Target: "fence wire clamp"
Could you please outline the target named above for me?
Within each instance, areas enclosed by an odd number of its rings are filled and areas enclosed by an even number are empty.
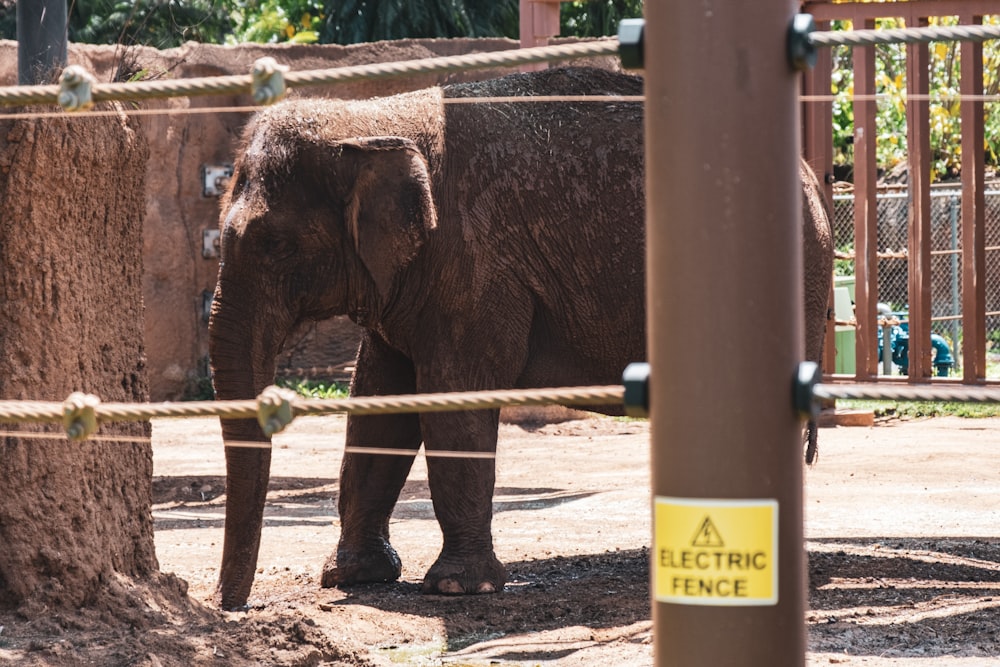
[[[812,14],[800,13],[794,16],[789,26],[787,37],[787,57],[792,68],[796,71],[805,71],[814,67],[817,60],[817,48],[812,39],[812,35],[816,30],[815,22]]]
[[[64,69],[60,77],[60,91],[57,98],[58,104],[66,111],[81,111],[89,109],[93,106],[92,87],[96,82],[96,78],[80,65],[70,65]]]
[[[97,396],[80,392],[74,392],[63,402],[63,423],[68,439],[76,441],[84,440],[97,431],[99,425],[96,414],[96,409],[101,401]]]
[[[647,362],[636,362],[628,365],[623,373],[624,397],[624,408],[626,416],[640,418],[645,418],[649,416],[650,392],[649,388],[650,366]]]
[[[294,412],[293,405],[298,395],[293,391],[272,385],[264,389],[257,399],[258,412],[257,419],[265,435],[270,437],[282,431],[294,418]]]
[[[793,400],[796,411],[805,419],[815,419],[819,417],[820,405],[814,391],[815,387],[820,383],[822,376],[821,368],[817,363],[810,361],[802,361],[798,367],[793,389]]]
[[[623,69],[644,69],[644,19],[638,18],[636,19],[622,19],[619,24],[618,38],[619,42],[619,56]]]
[[[279,64],[273,57],[263,57],[256,60],[251,70],[252,84],[252,94],[256,104],[269,105],[281,99],[286,94],[286,84],[283,74],[289,70],[288,66]]]

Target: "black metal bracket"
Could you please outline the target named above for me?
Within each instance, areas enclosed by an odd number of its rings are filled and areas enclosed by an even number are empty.
[[[816,29],[815,22],[811,14],[799,13],[794,16],[790,24],[787,35],[787,57],[792,68],[797,71],[804,71],[815,66],[817,59],[817,49],[810,36]]]
[[[650,365],[645,362],[636,362],[628,365],[623,373],[625,415],[632,417],[644,418],[649,416],[649,387]]]
[[[793,399],[795,408],[804,419],[814,419],[818,418],[820,410],[819,402],[814,398],[814,387],[822,380],[822,373],[819,365],[811,361],[804,361],[799,364],[793,388]]]
[[[626,69],[643,69],[644,65],[643,43],[644,19],[638,18],[634,19],[622,19],[619,24],[618,36],[619,42],[619,54],[622,67]]]

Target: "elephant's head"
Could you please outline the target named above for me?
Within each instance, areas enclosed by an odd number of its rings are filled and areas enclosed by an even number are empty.
[[[304,119],[295,123],[273,113],[249,127],[222,210],[221,264],[209,326],[211,363],[216,397],[221,400],[252,398],[273,381],[276,357],[290,332],[300,323],[346,313],[360,323],[376,317],[390,303],[401,269],[415,257],[436,222],[426,161],[413,141],[395,136],[327,141]],[[267,441],[255,420],[222,420],[227,462],[227,508],[224,551],[216,599],[225,609],[245,605],[256,564],[270,461],[270,449],[234,447],[239,441]]]

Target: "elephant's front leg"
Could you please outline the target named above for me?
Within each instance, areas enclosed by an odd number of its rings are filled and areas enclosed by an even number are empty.
[[[434,509],[443,534],[443,546],[439,557],[425,575],[422,589],[426,593],[459,594],[493,593],[502,590],[506,580],[505,568],[495,555],[491,531],[493,494],[495,482],[495,457],[499,411],[425,414],[420,420],[425,439],[429,483]],[[468,456],[463,456],[455,450],[468,451]]]
[[[401,575],[401,562],[389,539],[389,519],[421,443],[419,419],[415,414],[352,416],[348,418],[345,451],[341,472],[338,505],[342,532],[337,549],[324,564],[321,581],[323,587],[371,582],[393,581]],[[351,395],[389,395],[414,393],[414,377],[411,363],[372,334],[366,334],[360,349]],[[402,454],[360,454],[366,447],[407,452]]]

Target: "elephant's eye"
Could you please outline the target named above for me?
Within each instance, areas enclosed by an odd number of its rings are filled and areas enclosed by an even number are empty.
[[[280,260],[289,258],[295,254],[297,250],[294,240],[286,237],[278,236],[270,236],[264,240],[262,249],[265,256],[271,259]]]

